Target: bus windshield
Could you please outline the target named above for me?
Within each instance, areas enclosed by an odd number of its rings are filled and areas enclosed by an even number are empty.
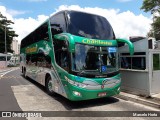
[[[75,71],[82,73],[94,74],[94,73],[99,75],[101,74],[105,74],[112,73],[118,71],[118,56],[116,47],[105,47],[95,46],[83,44],[76,43],[75,48],[76,49],[75,53],[72,54],[72,70]]]
[[[74,35],[80,36],[88,38],[97,39],[105,40],[109,39],[107,40],[115,39],[115,36],[113,30],[111,26],[107,20],[106,18],[96,15],[80,12],[74,11],[73,11],[69,11],[68,14],[68,32]]]

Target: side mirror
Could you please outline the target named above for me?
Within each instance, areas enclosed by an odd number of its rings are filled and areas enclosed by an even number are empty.
[[[116,38],[117,42],[124,43],[128,44],[130,55],[133,55],[134,53],[134,47],[133,43],[129,40],[121,39],[117,39]]]
[[[75,44],[73,35],[72,35],[68,33],[60,33],[62,34],[58,34],[54,35],[54,39],[56,39],[66,41],[66,43],[64,43],[68,46],[66,47],[70,49],[67,49],[71,52],[74,52],[75,50]],[[70,42],[70,43],[69,44],[69,42]]]
[[[63,31],[60,25],[61,24],[51,24],[51,28],[53,33],[56,34],[62,33]]]

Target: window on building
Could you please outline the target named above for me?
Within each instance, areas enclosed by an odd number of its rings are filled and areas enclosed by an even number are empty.
[[[133,55],[135,56],[131,56],[127,53],[122,53],[120,59],[121,64],[121,68],[128,69],[144,70],[146,69],[146,57],[145,53],[139,52],[138,54],[138,52]]]
[[[160,54],[153,54],[153,70],[160,70]]]
[[[146,62],[145,57],[133,57],[132,60],[132,69],[145,70],[146,68]]]
[[[130,69],[131,69],[131,58],[129,57],[121,57],[121,68]]]

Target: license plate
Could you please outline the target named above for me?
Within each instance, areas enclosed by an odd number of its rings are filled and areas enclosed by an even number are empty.
[[[107,93],[105,92],[101,92],[103,93],[98,93],[98,97],[101,97],[106,96]]]

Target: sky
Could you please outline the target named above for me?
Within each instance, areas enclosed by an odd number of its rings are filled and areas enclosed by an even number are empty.
[[[70,9],[83,11],[92,13],[100,15],[105,17],[109,21],[112,26],[114,31],[117,38],[123,38],[127,39],[131,36],[146,36],[147,32],[149,32],[150,28],[151,28],[150,24],[152,23],[152,17],[150,13],[146,13],[142,10],[139,8],[142,6],[143,0],[0,0],[0,12],[10,20],[11,20],[15,23],[12,26],[13,28],[19,36],[16,39],[20,42],[24,37],[35,29],[50,16],[58,11],[66,9]]]

